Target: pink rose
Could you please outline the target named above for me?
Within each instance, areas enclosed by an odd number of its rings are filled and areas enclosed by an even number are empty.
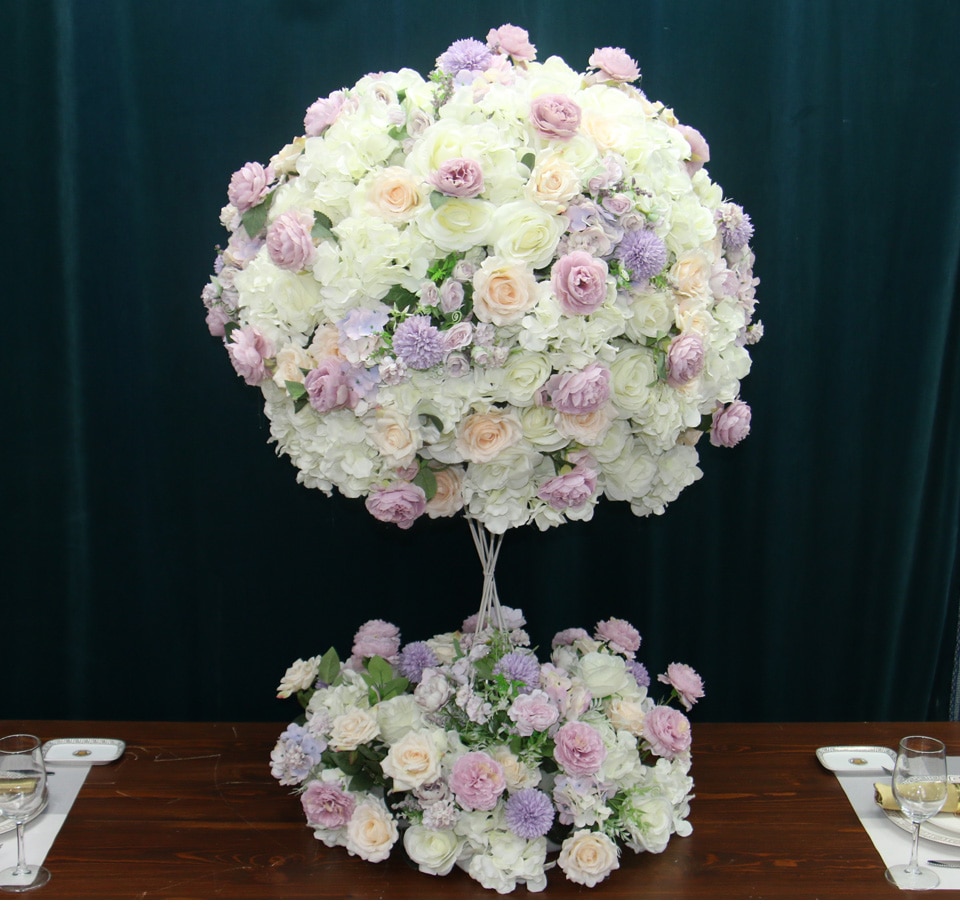
[[[536,732],[541,732],[548,729],[559,720],[559,712],[557,707],[545,692],[538,690],[532,692],[518,695],[508,711],[508,715],[516,725],[518,733],[522,736],[529,736]]]
[[[316,251],[311,234],[314,222],[313,216],[296,210],[288,210],[279,216],[268,229],[266,237],[267,249],[271,259],[278,267],[296,272],[301,271],[313,261]]]
[[[345,98],[343,91],[335,91],[327,98],[319,98],[307,109],[304,120],[304,126],[307,136],[320,136],[331,125],[335,122],[343,106]]]
[[[248,162],[238,171],[233,174],[228,189],[228,200],[242,213],[262,202],[267,195],[274,180],[274,173],[272,167],[265,168],[257,162]]]
[[[612,618],[606,621],[598,622],[596,626],[596,636],[599,641],[606,642],[611,650],[632,659],[641,645],[641,637],[635,626],[624,620]]]
[[[555,94],[545,94],[535,98],[531,104],[530,114],[533,125],[538,134],[547,139],[570,139],[577,133],[581,118],[581,109],[574,101],[565,95]]]
[[[692,334],[682,334],[674,339],[669,348],[667,356],[667,364],[668,384],[675,388],[682,386],[699,376],[703,372],[705,355],[703,344],[699,336]]]
[[[598,731],[587,723],[574,721],[561,726],[556,735],[554,758],[567,774],[577,777],[591,776],[599,771],[607,754],[607,750]]]
[[[342,827],[350,820],[356,805],[356,800],[351,794],[344,792],[339,785],[312,780],[300,797],[308,825],[316,827],[332,829]]]
[[[474,160],[466,158],[453,158],[443,162],[440,166],[429,178],[429,183],[435,187],[438,191],[448,196],[467,198],[476,196],[483,192],[484,186],[483,172],[480,164]]]
[[[506,787],[505,778],[500,764],[484,752],[469,752],[460,756],[455,762],[449,777],[449,786],[462,807],[469,810],[489,810],[493,808]]]
[[[345,361],[333,356],[322,359],[316,368],[310,371],[304,379],[304,384],[311,406],[320,413],[327,413],[334,410],[345,408],[354,409],[359,402],[360,397],[352,381],[353,367]]]
[[[358,630],[354,637],[352,652],[353,656],[363,659],[375,656],[389,659],[394,657],[398,654],[400,646],[400,631],[398,627],[391,623],[381,620],[370,620],[363,624]]]
[[[659,674],[658,680],[673,687],[676,691],[684,707],[689,711],[694,704],[705,695],[703,681],[699,674],[687,665],[680,663],[672,663],[668,665],[666,674]]]
[[[609,369],[601,363],[595,363],[579,371],[555,375],[545,384],[544,389],[553,407],[562,413],[576,415],[584,415],[598,410],[609,400],[611,375]]]
[[[258,330],[251,326],[234,329],[226,346],[230,360],[236,372],[250,385],[258,385],[270,374],[264,361],[274,355],[274,346]]]
[[[409,529],[415,520],[422,515],[426,508],[426,497],[422,488],[407,482],[395,482],[385,489],[372,491],[368,496],[365,503],[368,512],[378,520],[396,524],[402,529]]]
[[[622,48],[607,47],[594,50],[588,61],[590,68],[600,71],[595,76],[600,81],[610,81],[622,83],[632,82],[639,78],[640,72],[638,65]]]
[[[508,54],[517,62],[528,62],[536,59],[536,47],[530,43],[528,33],[525,29],[510,24],[506,24],[497,29],[491,29],[487,36],[487,46],[492,52]]]
[[[643,735],[649,742],[653,754],[669,758],[690,748],[692,739],[690,723],[685,715],[676,709],[665,706],[657,706],[645,714],[643,720]]]
[[[738,400],[714,412],[710,434],[711,444],[718,447],[733,447],[743,440],[749,433],[750,429],[751,411],[748,404]]]
[[[551,273],[551,285],[563,312],[571,316],[591,314],[604,303],[607,293],[608,266],[604,260],[593,257],[587,252],[578,250],[561,256],[554,264]]]

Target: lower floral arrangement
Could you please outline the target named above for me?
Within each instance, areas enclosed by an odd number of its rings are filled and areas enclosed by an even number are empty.
[[[692,791],[689,710],[704,693],[702,679],[689,666],[674,662],[657,679],[668,692],[659,704],[650,696],[651,676],[636,658],[641,636],[630,623],[615,618],[598,623],[593,633],[577,627],[555,635],[549,662],[541,663],[531,648],[521,611],[499,606],[495,626],[478,629],[476,614],[458,631],[402,646],[398,627],[380,620],[367,621],[356,634],[351,656],[343,662],[335,651],[293,663],[278,687],[279,698],[297,697],[305,714],[282,733],[271,755],[271,771],[282,785],[298,788],[307,822],[318,840],[374,863],[386,859],[400,838],[409,858],[426,874],[445,875],[458,866],[485,887],[507,894],[523,883],[531,892],[545,889],[547,871],[557,864],[571,881],[593,887],[619,868],[620,848],[661,853],[674,833],[684,837],[693,830],[687,819]]]

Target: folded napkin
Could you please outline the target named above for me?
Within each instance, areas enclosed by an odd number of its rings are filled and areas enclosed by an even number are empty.
[[[899,811],[900,807],[890,784],[880,783],[874,783],[876,802],[885,810]],[[954,783],[947,783],[947,799],[940,813],[960,815],[960,784]]]

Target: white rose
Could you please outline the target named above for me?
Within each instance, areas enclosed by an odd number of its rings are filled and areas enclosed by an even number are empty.
[[[489,240],[495,209],[491,203],[477,198],[460,198],[446,197],[436,209],[430,208],[424,210],[417,219],[417,226],[422,234],[437,245],[441,250],[465,252],[476,246],[486,245]]]
[[[279,698],[287,698],[295,692],[308,689],[315,681],[321,657],[314,657],[305,661],[300,659],[296,660],[292,666],[286,671],[277,690]]]
[[[408,694],[394,697],[378,704],[376,714],[381,738],[386,744],[391,745],[395,743],[408,732],[420,729],[422,725],[422,713],[413,695]]]
[[[568,441],[557,430],[555,420],[556,412],[551,408],[536,406],[523,408],[520,413],[521,424],[524,437],[533,447],[542,452],[556,451],[564,447]]]
[[[399,835],[396,821],[380,800],[368,798],[357,805],[347,825],[345,845],[349,853],[369,862],[379,862],[387,858]]]
[[[625,805],[622,814],[626,823],[626,829],[635,840],[637,851],[644,850],[653,853],[664,852],[674,827],[674,809],[670,800],[657,796],[644,797],[635,795]]]
[[[391,746],[386,757],[381,763],[384,773],[393,780],[393,790],[398,791],[412,790],[435,781],[439,778],[441,771],[441,754],[434,737],[428,732],[410,731]]]
[[[397,411],[390,409],[378,410],[373,420],[370,434],[372,440],[383,457],[386,466],[392,468],[405,468],[412,463],[421,444],[421,440],[416,421],[412,421]]]
[[[421,680],[414,692],[414,697],[418,705],[427,713],[434,713],[447,703],[453,694],[453,689],[441,671],[431,668],[425,668]],[[455,653],[451,644],[447,662],[452,662],[455,658]],[[433,639],[429,643],[436,654],[437,648],[434,643],[437,639]]]
[[[595,698],[602,698],[615,693],[627,687],[631,678],[626,669],[624,661],[621,657],[601,652],[595,652],[582,655],[578,666],[577,674]]]
[[[420,871],[427,874],[444,876],[448,874],[460,856],[465,842],[449,829],[430,829],[417,824],[405,830],[403,843],[408,856],[418,865]]]
[[[507,401],[515,406],[527,406],[533,403],[536,392],[550,377],[551,369],[549,360],[544,353],[519,351],[512,352],[503,368],[500,387]]]
[[[565,221],[562,217],[552,215],[533,203],[526,201],[515,201],[499,207],[493,217],[491,232],[495,254],[505,259],[524,262],[533,269],[544,268],[551,263],[558,242],[565,227]]]
[[[375,716],[369,711],[359,708],[355,708],[335,718],[332,729],[329,743],[330,747],[336,751],[352,751],[359,745],[370,741],[376,737],[379,732],[379,728]]]
[[[603,833],[584,830],[579,830],[564,842],[557,863],[564,871],[569,880],[592,887],[604,879],[613,871],[619,868],[617,845]]]

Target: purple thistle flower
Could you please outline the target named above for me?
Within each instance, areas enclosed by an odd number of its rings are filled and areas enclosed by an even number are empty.
[[[639,686],[649,687],[651,679],[648,671],[644,664],[638,662],[633,660],[627,660],[625,663],[627,671],[631,673]]]
[[[520,681],[525,687],[534,688],[538,685],[540,676],[540,664],[535,655],[527,653],[511,652],[499,659],[493,669],[494,675],[502,675],[509,681]]]
[[[409,643],[402,648],[399,658],[398,668],[401,674],[414,684],[419,684],[422,679],[422,674],[425,669],[438,666],[437,658],[426,642],[418,641]]]
[[[716,220],[719,227],[723,244],[726,249],[732,251],[738,251],[749,242],[753,235],[754,229],[750,216],[746,214],[740,206],[734,203],[726,203],[721,205],[716,215]]]
[[[555,811],[549,796],[536,788],[514,792],[507,800],[505,811],[505,819],[510,830],[519,837],[532,839],[546,835],[553,823]]]
[[[630,272],[633,282],[652,278],[661,273],[667,262],[668,252],[663,240],[653,230],[643,229],[628,232],[618,246],[617,255],[626,269]]]
[[[436,61],[438,69],[445,73],[457,77],[460,73],[479,74],[488,69],[493,56],[485,44],[475,39],[469,38],[456,41]]]
[[[427,316],[412,316],[405,320],[395,331],[393,339],[393,351],[410,368],[424,370],[439,364],[443,359],[445,353],[442,335]]]

